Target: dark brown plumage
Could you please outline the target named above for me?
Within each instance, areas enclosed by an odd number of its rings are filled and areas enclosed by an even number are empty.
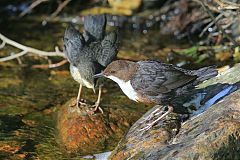
[[[205,67],[198,70],[188,70],[169,64],[162,63],[157,61],[143,61],[135,62],[129,61],[120,60],[112,62],[107,67],[102,74],[106,77],[112,79],[119,84],[122,89],[128,89],[127,87],[121,86],[116,78],[120,80],[124,83],[130,83],[131,87],[136,93],[135,101],[146,103],[164,104],[168,104],[171,100],[177,96],[180,96],[184,94],[189,90],[194,88],[194,86],[203,81],[217,75],[217,71],[211,67]],[[128,95],[131,99],[135,99]]]
[[[138,102],[167,105],[169,110],[146,127],[148,129],[155,123],[164,117],[174,109],[171,104],[171,102],[174,98],[179,97],[185,94],[190,90],[194,88],[194,86],[203,81],[217,75],[217,71],[212,67],[206,67],[196,70],[188,70],[169,64],[162,63],[157,61],[143,61],[135,62],[123,60],[117,60],[110,63],[104,71],[104,72],[96,76],[102,75],[116,82],[120,87],[125,94],[131,99]]]

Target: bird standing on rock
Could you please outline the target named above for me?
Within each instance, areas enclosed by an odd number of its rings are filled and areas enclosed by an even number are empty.
[[[128,98],[137,102],[149,103],[167,105],[169,110],[152,123],[149,125],[151,126],[155,123],[163,118],[168,114],[173,111],[174,108],[171,105],[171,100],[182,95],[186,93],[196,85],[201,82],[217,75],[217,71],[212,67],[206,67],[196,70],[188,70],[169,64],[162,63],[157,61],[143,61],[135,62],[124,60],[117,60],[108,65],[106,69],[101,73],[94,76],[97,77],[103,76],[110,79],[114,81],[119,85],[122,90],[128,97]]]
[[[84,34],[80,33],[79,31],[75,29],[73,25],[71,24],[66,28],[64,36],[64,53],[70,64],[70,70],[71,74],[75,81],[79,82],[80,84],[77,100],[76,106],[79,111],[79,104],[84,106],[84,103],[80,101],[82,90],[82,86],[93,89],[95,94],[95,88],[97,83],[97,79],[93,77],[96,74],[101,72],[110,63],[111,63],[116,56],[118,52],[118,44],[117,35],[114,31],[108,34],[105,34],[106,24],[106,19],[105,15],[100,15],[98,16],[86,16],[84,20],[84,27],[85,31]],[[94,111],[99,108],[101,93],[101,85],[99,85],[99,91],[98,98],[96,102]]]

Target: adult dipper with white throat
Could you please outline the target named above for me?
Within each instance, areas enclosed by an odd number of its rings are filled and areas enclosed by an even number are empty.
[[[70,24],[66,29],[64,36],[64,53],[70,64],[70,71],[72,76],[76,81],[80,83],[79,91],[78,93],[76,106],[79,110],[79,104],[84,106],[84,103],[80,101],[82,86],[86,86],[87,88],[91,88],[95,93],[95,88],[97,83],[97,79],[93,77],[96,74],[101,72],[116,56],[118,52],[118,46],[117,35],[114,31],[108,34],[105,34],[106,24],[106,19],[105,15],[100,15],[98,16],[89,16],[85,17],[84,22],[84,27],[85,31],[84,34],[80,33],[79,31],[75,29],[73,25]],[[100,84],[98,98],[95,104],[95,111],[99,106],[101,94],[101,86]]]
[[[168,106],[168,111],[157,119],[160,120],[174,109],[171,104],[171,100],[182,95],[186,93],[196,85],[201,82],[217,75],[217,71],[212,67],[206,67],[196,70],[188,70],[169,64],[162,63],[157,61],[143,61],[135,62],[124,60],[117,60],[109,64],[106,69],[101,73],[94,76],[96,77],[103,76],[108,78],[116,82],[120,87],[125,94],[132,100],[139,102],[166,105]]]

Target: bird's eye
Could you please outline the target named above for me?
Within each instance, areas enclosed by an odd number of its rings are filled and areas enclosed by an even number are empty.
[[[112,74],[117,73],[115,72],[117,71],[113,70],[109,72]]]

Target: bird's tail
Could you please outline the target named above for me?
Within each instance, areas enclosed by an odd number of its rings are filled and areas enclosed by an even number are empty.
[[[211,78],[217,76],[218,72],[215,67],[209,66],[211,67],[206,67],[199,69],[195,71],[194,70],[194,74],[198,77],[196,80],[197,82],[201,82],[203,81]]]
[[[94,38],[94,40],[102,40],[104,37],[106,26],[107,21],[106,16],[107,15],[102,14],[100,15],[95,15],[97,16],[89,15],[84,18],[84,27],[85,31],[90,35],[87,36],[93,36],[89,38]]]

